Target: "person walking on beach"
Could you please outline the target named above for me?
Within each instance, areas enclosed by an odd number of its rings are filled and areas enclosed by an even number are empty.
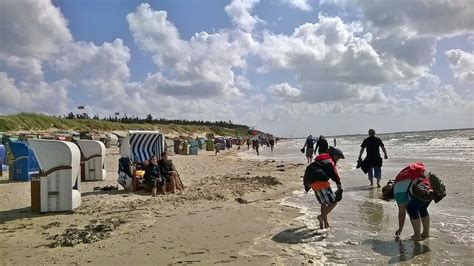
[[[375,136],[375,130],[370,128],[368,132],[369,136],[362,142],[360,153],[358,159],[362,160],[361,158],[366,148],[366,156],[364,159],[364,164],[366,164],[368,169],[368,178],[370,182],[370,186],[373,186],[373,178],[375,177],[377,180],[377,187],[380,188],[380,181],[382,174],[381,168],[382,166],[382,157],[381,159],[379,148],[381,148],[384,154],[384,159],[388,159],[387,153],[383,143],[381,139]]]
[[[259,140],[257,140],[259,139],[255,140],[255,149],[258,156],[259,156]]]
[[[312,135],[309,135],[306,140],[304,146],[301,150],[304,154],[306,147],[306,155],[308,165],[310,163],[311,163],[314,152],[314,148],[315,140]]]
[[[303,182],[306,194],[312,188],[318,201],[321,205],[321,214],[317,216],[319,223],[320,229],[329,228],[328,215],[336,206],[338,201],[340,201],[342,197],[342,187],[339,175],[336,168],[336,164],[339,159],[345,159],[342,151],[334,147],[322,147],[324,148],[319,150],[320,154],[316,158],[314,162],[307,167],[303,178]],[[336,184],[338,189],[335,194],[331,188],[329,181],[331,178]]]
[[[315,155],[319,148],[319,154],[321,154],[321,151],[327,151],[329,146],[327,141],[325,137],[323,135],[319,135],[321,136],[317,139],[315,148],[314,149],[314,153]]]
[[[220,153],[220,149],[222,144],[220,143],[218,139],[215,139],[214,141],[214,145],[215,155],[217,155],[217,153]]]

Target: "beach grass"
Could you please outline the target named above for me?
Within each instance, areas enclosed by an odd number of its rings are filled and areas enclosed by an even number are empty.
[[[60,130],[87,131],[95,130],[100,131],[125,130],[158,130],[163,133],[178,132],[176,133],[187,135],[195,133],[202,133],[202,132],[228,136],[244,136],[248,134],[248,129],[243,127],[241,128],[228,128],[216,126],[196,125],[164,124],[151,124],[147,123],[141,124],[132,124],[99,120],[93,119],[71,119],[61,118],[35,113],[21,113],[17,114],[9,115],[4,116],[0,115],[0,132],[23,131],[39,131],[55,129]]]

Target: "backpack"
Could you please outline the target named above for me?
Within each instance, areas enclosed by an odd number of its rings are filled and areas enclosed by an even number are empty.
[[[396,182],[401,181],[407,179],[415,179],[424,175],[425,169],[425,165],[421,162],[417,162],[409,165],[399,172],[395,179]]]
[[[433,190],[433,199],[435,203],[436,203],[440,201],[447,195],[446,192],[446,188],[445,186],[439,177],[434,174],[429,173],[428,177],[429,179],[430,184]]]
[[[309,186],[313,183],[317,181],[328,181],[330,177],[326,172],[325,170],[325,166],[321,163],[317,161],[314,161],[308,165],[305,170],[305,172],[303,178],[303,182],[305,186]]]
[[[408,190],[408,194],[412,197],[419,199],[425,202],[429,202],[434,199],[433,198],[433,190],[430,185],[428,179],[424,179],[428,177],[421,177],[416,179],[411,182]]]

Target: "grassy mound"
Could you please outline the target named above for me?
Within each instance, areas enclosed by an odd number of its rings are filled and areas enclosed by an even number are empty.
[[[4,132],[25,130],[30,131],[40,131],[52,129],[64,130],[85,131],[97,130],[101,131],[124,130],[158,130],[164,133],[177,132],[186,135],[201,132],[211,133],[219,135],[234,136],[246,136],[249,130],[245,128],[235,128],[231,129],[223,127],[199,125],[186,125],[168,124],[164,125],[158,124],[129,124],[92,119],[70,119],[60,118],[34,113],[20,113],[15,115],[0,116],[0,131]]]

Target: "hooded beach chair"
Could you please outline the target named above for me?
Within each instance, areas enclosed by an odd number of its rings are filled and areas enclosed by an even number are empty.
[[[170,139],[168,139],[165,141],[166,145],[166,150],[168,155],[171,156],[175,154],[174,141]]]
[[[39,166],[32,150],[27,144],[26,142],[20,141],[15,141],[7,143],[13,156],[13,160],[10,162],[12,166],[10,170],[11,181],[31,181],[33,175],[39,173]]]
[[[120,148],[120,153],[122,158],[129,158],[134,163],[143,163],[144,161],[149,159],[152,155],[156,155],[160,160],[161,154],[164,150],[164,136],[158,131],[129,131],[124,139]]]
[[[28,145],[32,148],[40,168],[40,172],[34,176],[32,183],[32,210],[34,211],[38,209],[42,212],[71,211],[78,207],[81,203],[80,182],[80,150],[74,143],[56,140],[30,140]]]
[[[121,158],[119,161],[119,166],[121,159],[125,163],[125,159],[130,161],[131,165],[130,168],[130,172],[132,176],[132,184],[139,184],[137,178],[139,178],[135,171],[138,164],[142,164],[152,156],[154,155],[161,159],[161,154],[164,150],[165,146],[164,140],[164,136],[158,131],[129,131],[123,140],[121,144],[120,149]],[[136,190],[136,186],[132,185],[132,190]],[[125,187],[129,187],[126,183]]]
[[[189,143],[189,155],[198,155],[199,145],[199,141],[195,140],[190,140]]]
[[[104,180],[106,177],[106,171],[104,166],[105,162],[105,144],[99,141],[89,140],[78,140],[77,144],[81,152],[81,181],[93,181]]]

